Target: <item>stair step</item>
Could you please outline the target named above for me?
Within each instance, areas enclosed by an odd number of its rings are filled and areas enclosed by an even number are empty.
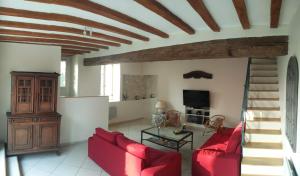
[[[270,82],[272,83],[266,82],[256,82],[252,81],[254,82],[250,82],[250,84],[267,84],[265,85],[272,84],[278,84],[278,82]]]
[[[253,111],[280,111],[280,107],[248,107],[248,110]]]
[[[252,121],[259,121],[274,122],[279,122],[282,120],[278,117],[279,118],[273,118],[261,117],[263,118],[259,117],[254,117]],[[247,120],[250,121],[252,120]]]
[[[246,176],[284,176],[284,171],[283,166],[279,165],[280,166],[275,165],[277,166],[270,165],[272,166],[266,165],[268,166],[260,165],[246,165],[242,164],[242,168],[241,166],[242,171],[241,175]]]
[[[262,149],[252,148],[248,148],[244,147],[243,150],[243,157],[255,157],[272,158],[283,158],[284,156],[284,152],[283,150],[271,149]]]
[[[249,148],[253,148],[268,149],[282,149],[282,143],[273,143],[257,142],[249,142],[245,144],[245,147]]]
[[[261,78],[259,77],[263,77],[270,78],[268,77],[278,78],[278,75],[252,75],[249,77],[253,78],[257,77]]]
[[[242,164],[249,165],[254,165],[271,166],[282,166],[283,164],[283,159],[281,158],[272,158],[256,157],[243,157]]]
[[[251,114],[251,117],[257,117],[257,118],[261,117],[268,118],[272,118],[281,117],[281,112],[279,111],[258,111],[254,110],[252,111],[250,110],[246,112],[249,114]]]
[[[246,128],[247,129],[265,129],[280,130],[281,128],[281,122],[275,121],[276,122],[272,121],[274,122],[258,121],[247,121]]]
[[[282,135],[278,134],[272,135],[274,134],[261,134],[249,133],[245,133],[245,141],[248,142],[265,142],[270,143],[268,142],[275,143],[281,143],[282,141]]]
[[[0,175],[6,176],[6,166],[5,151],[5,147],[3,143],[0,143]]]
[[[280,105],[279,101],[262,101],[252,100],[248,100],[248,107],[269,107],[267,108],[272,107],[279,107]]]
[[[248,100],[255,101],[279,101],[279,98],[248,98]]]
[[[258,134],[273,135],[281,135],[281,130],[277,130],[265,129],[246,129],[246,133],[253,134]]]
[[[277,71],[277,68],[252,68],[249,70],[254,71]]]
[[[276,89],[271,90],[273,89],[269,90],[249,90],[247,91],[254,92],[280,92],[278,91],[280,90]]]
[[[11,176],[21,176],[19,163],[18,160],[17,156],[11,156],[13,157],[8,157],[7,160],[8,175]]]
[[[270,66],[277,66],[277,63],[251,63],[251,66],[262,66],[260,65],[267,66],[265,65]]]

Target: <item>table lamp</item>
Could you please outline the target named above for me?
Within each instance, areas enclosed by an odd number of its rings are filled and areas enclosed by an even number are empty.
[[[166,103],[164,101],[160,100],[155,104],[155,107],[158,113],[163,113],[166,107]]]

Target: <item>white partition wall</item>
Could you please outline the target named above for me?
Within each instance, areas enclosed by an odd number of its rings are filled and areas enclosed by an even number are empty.
[[[59,97],[59,103],[58,112],[62,114],[61,127],[61,138],[60,140],[62,144],[78,142],[87,140],[89,136],[93,134],[96,127],[100,127],[106,129],[108,128],[108,110],[109,108],[108,97],[94,96],[96,97]]]

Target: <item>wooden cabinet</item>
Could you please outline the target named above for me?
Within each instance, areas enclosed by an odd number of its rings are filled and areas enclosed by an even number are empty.
[[[44,76],[37,76],[36,79],[36,113],[44,113],[55,112],[56,110],[57,93],[56,92],[57,83],[57,79],[56,77]]]
[[[6,154],[13,155],[37,152],[46,151],[59,151],[60,129],[60,125],[61,115],[56,112],[57,101],[58,73],[12,72],[11,111],[7,113],[8,120],[7,145],[8,149]]]

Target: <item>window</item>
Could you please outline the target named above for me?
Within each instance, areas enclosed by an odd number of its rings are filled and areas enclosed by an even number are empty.
[[[60,66],[60,87],[66,87],[66,61],[61,61]]]
[[[120,101],[120,64],[110,64],[108,65],[101,65],[101,76],[100,95],[103,96],[109,96],[109,101],[111,102],[116,101]]]

